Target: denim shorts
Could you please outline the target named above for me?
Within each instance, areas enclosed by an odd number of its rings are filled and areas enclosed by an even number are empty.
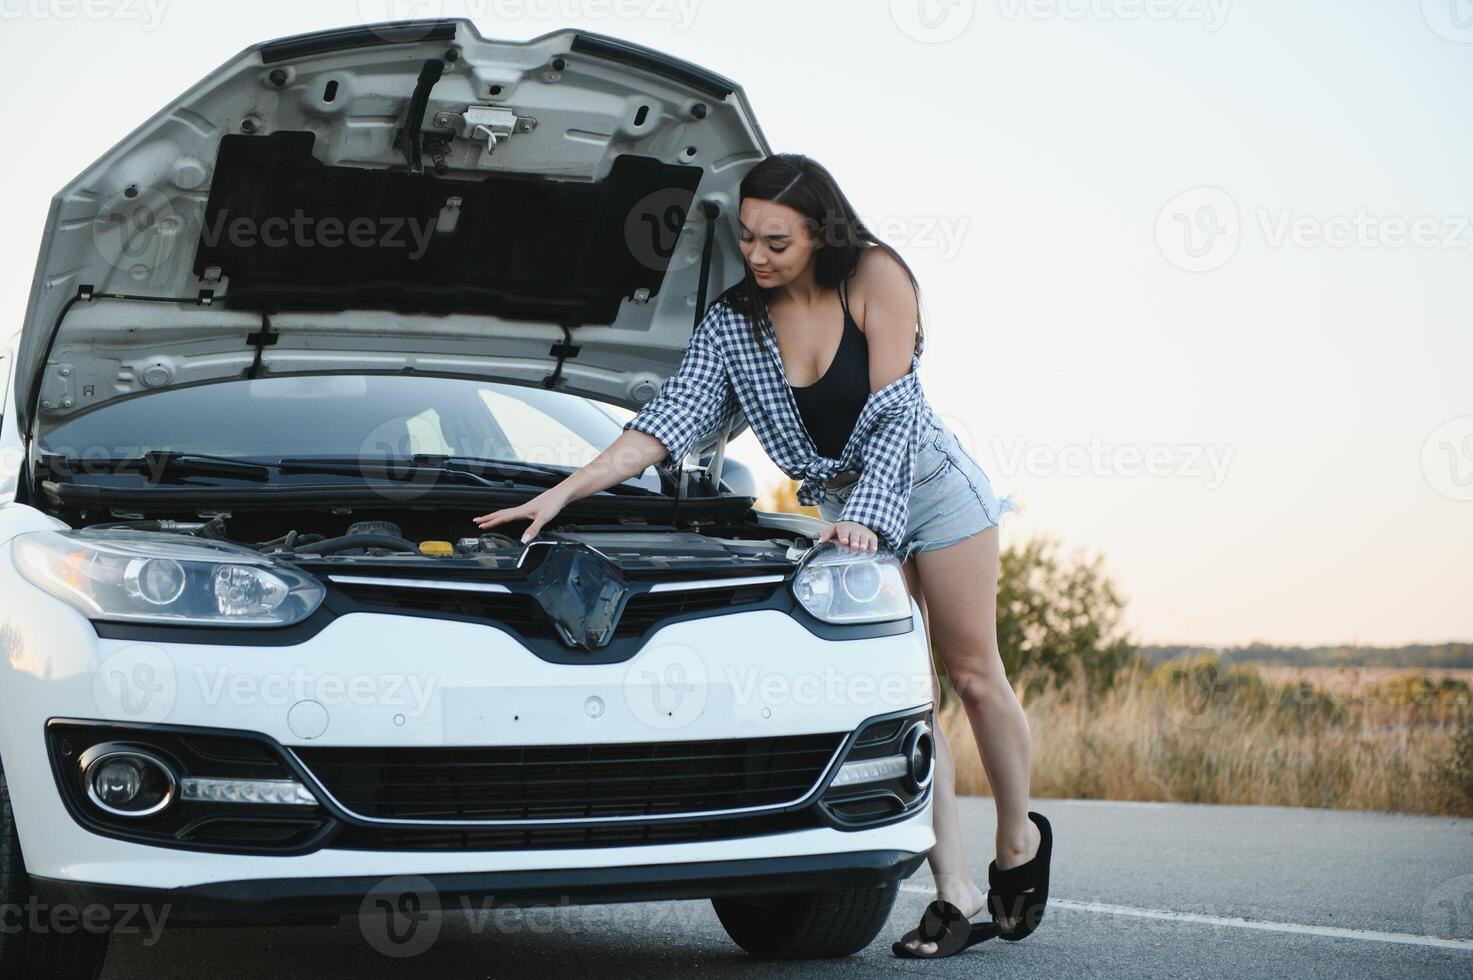
[[[998,499],[984,470],[965,450],[952,430],[938,419],[930,427],[922,430],[916,450],[906,530],[896,549],[896,557],[904,563],[915,551],[940,549],[957,543],[998,523],[1003,513],[1017,510],[1011,497]],[[825,489],[818,508],[821,518],[832,523],[838,520],[843,508],[857,485],[857,480],[837,489]]]

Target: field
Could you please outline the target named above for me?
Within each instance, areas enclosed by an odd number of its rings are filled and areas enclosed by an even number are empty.
[[[1032,735],[1032,796],[1303,806],[1473,816],[1473,745],[1469,693],[1473,670],[1454,669],[1420,672],[1382,668],[1303,668],[1256,664],[1219,671],[1209,657],[1194,665],[1131,668],[1107,691],[1089,691],[1083,681],[1051,687],[1023,700]],[[956,761],[959,793],[987,794],[987,780],[967,719],[953,698],[944,707],[940,721]],[[1014,678],[1017,691],[1025,691],[1024,679]]]

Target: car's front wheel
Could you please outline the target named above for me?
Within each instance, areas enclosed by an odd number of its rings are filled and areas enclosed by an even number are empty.
[[[898,893],[898,882],[878,886],[758,897],[712,898],[714,908],[728,935],[747,952],[760,958],[783,959],[831,958],[853,954],[870,944],[887,920]]]
[[[0,980],[28,978],[95,978],[100,974],[106,957],[109,935],[92,925],[83,927],[82,910],[68,910],[63,920],[52,914],[57,911],[43,907],[34,899],[14,823],[9,791],[3,767],[0,763]]]

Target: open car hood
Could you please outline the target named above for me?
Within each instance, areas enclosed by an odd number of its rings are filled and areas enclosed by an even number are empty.
[[[18,351],[15,396],[21,430],[28,434],[110,401],[158,389],[234,378],[329,372],[419,372],[549,386],[637,410],[680,365],[699,307],[743,274],[735,232],[739,179],[770,151],[738,85],[698,67],[607,36],[566,29],[521,43],[483,39],[468,20],[376,25],[286,39],[251,48],[216,71],[141,126],[61,191],[52,202]]]

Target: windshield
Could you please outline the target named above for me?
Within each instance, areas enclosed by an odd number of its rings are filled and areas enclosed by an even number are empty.
[[[577,469],[593,459],[618,437],[623,427],[605,408],[580,396],[538,388],[483,381],[413,376],[329,375],[230,381],[164,391],[115,403],[69,420],[39,436],[42,452],[77,460],[134,458],[150,451],[274,462],[283,458],[400,459],[421,455],[462,457]],[[626,483],[658,491],[661,483],[652,468]]]

